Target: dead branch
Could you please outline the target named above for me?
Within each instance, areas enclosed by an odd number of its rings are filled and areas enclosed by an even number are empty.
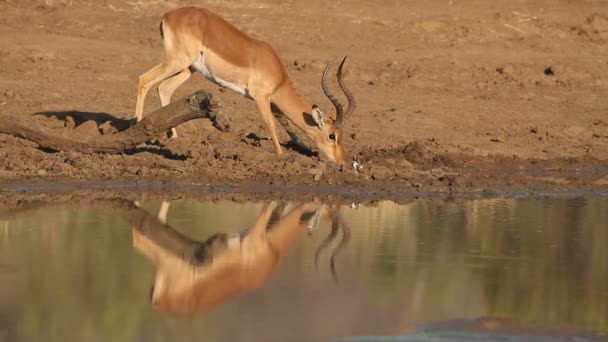
[[[158,138],[170,129],[188,121],[199,118],[206,118],[215,119],[216,115],[212,110],[218,106],[212,100],[211,94],[201,91],[195,93],[180,100],[175,101],[145,116],[141,121],[127,129],[115,134],[90,137],[83,137],[79,135],[65,136],[55,130],[41,126],[29,120],[11,115],[0,115],[0,133],[11,135],[35,142],[42,148],[57,151],[72,151],[86,153],[100,153],[117,154],[133,148],[147,141]]]

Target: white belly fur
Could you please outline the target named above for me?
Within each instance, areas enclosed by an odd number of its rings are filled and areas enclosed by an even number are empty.
[[[211,71],[207,68],[202,60],[197,60],[192,64],[192,68],[200,72],[209,80],[214,83],[218,85],[229,89],[247,98],[252,99],[247,89],[245,89],[234,84],[219,78],[217,76],[213,75]]]

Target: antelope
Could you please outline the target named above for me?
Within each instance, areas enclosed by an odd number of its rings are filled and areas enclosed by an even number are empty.
[[[150,226],[151,220],[141,220],[132,226],[133,246],[154,263],[156,273],[151,292],[151,302],[158,310],[178,316],[190,316],[208,311],[223,302],[243,292],[261,288],[266,284],[293,243],[306,228],[311,219],[322,209],[322,205],[314,203],[307,203],[296,206],[281,217],[284,207],[274,202],[266,203],[256,221],[248,231],[231,237],[224,233],[216,233],[203,242],[191,240],[164,224],[168,207],[164,202],[161,208],[155,228]]]
[[[331,161],[341,164],[345,161],[343,142],[343,126],[356,108],[356,102],[353,95],[345,86],[342,76],[342,70],[346,57],[342,61],[337,72],[338,84],[348,100],[348,106],[345,112],[339,100],[331,93],[327,84],[327,75],[333,63],[333,59],[326,66],[322,75],[322,89],[335,108],[335,118],[325,115],[316,104],[311,106],[298,92],[282,60],[272,46],[266,42],[254,38],[241,31],[223,18],[207,9],[195,7],[184,7],[165,12],[160,24],[160,31],[164,47],[164,57],[162,61],[139,77],[135,116],[137,123],[143,118],[145,96],[150,88],[160,82],[157,89],[162,107],[170,104],[172,93],[196,71],[200,72],[210,81],[254,101],[273,143],[277,156],[281,157],[283,153],[277,134],[273,112],[280,116],[284,115],[294,124],[302,130]],[[171,139],[177,137],[177,131],[172,127],[170,135]],[[279,120],[293,139],[292,133],[283,122]]]

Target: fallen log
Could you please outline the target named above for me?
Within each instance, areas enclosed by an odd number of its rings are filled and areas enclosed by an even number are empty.
[[[215,121],[217,114],[213,111],[218,105],[212,101],[212,95],[206,92],[199,91],[180,100],[175,101],[147,115],[139,122],[125,130],[114,134],[91,137],[84,137],[79,135],[67,136],[49,128],[41,126],[29,120],[9,115],[0,115],[0,133],[11,135],[35,142],[42,148],[55,151],[72,151],[86,153],[97,153],[118,154],[133,148],[147,141],[159,138],[170,129],[188,121],[199,118],[209,118]]]

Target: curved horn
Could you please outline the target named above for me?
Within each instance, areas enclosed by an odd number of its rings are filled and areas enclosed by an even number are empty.
[[[343,114],[343,107],[341,103],[339,101],[331,92],[327,84],[327,79],[326,81],[327,74],[332,65],[334,61],[335,60],[331,60],[327,65],[323,73],[322,78],[322,88],[324,93],[332,103],[334,106],[336,110],[336,118],[340,118]],[[335,120],[338,121],[338,119]]]
[[[318,269],[318,260],[322,252],[335,238],[336,237],[339,230],[339,224],[337,220],[333,219],[332,220],[332,224],[330,233],[324,241],[320,244],[315,253],[314,261],[315,265],[315,269],[319,270]]]
[[[335,258],[342,248],[347,244],[350,239],[350,227],[345,223],[340,214],[338,214],[336,219],[340,222],[342,226],[342,230],[343,234],[342,239],[338,245],[334,250],[330,258],[330,263],[332,275],[336,284],[338,281],[337,272],[335,266]]]
[[[338,114],[336,120],[339,124],[343,124],[346,119],[353,113],[356,107],[356,103],[355,99],[353,95],[343,83],[342,73],[342,69],[345,62],[348,56],[345,56],[340,65],[337,73],[337,77],[340,88],[341,88],[348,100],[348,106],[346,112],[343,114]]]

